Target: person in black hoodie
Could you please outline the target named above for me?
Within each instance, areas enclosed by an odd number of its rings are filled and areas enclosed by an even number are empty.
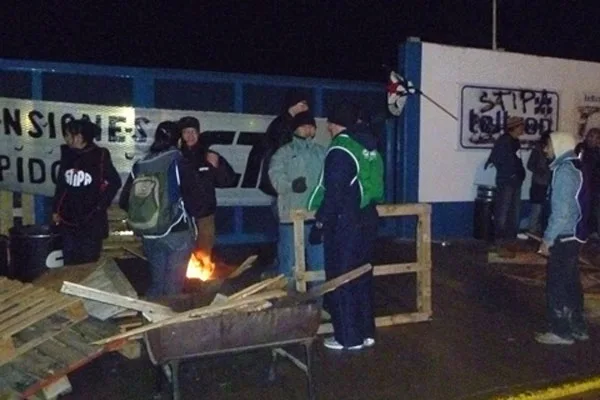
[[[53,204],[53,213],[52,218],[62,236],[64,265],[80,264],[97,261],[100,257],[103,239],[108,237],[108,226],[107,209],[121,186],[121,179],[111,160],[110,151],[94,144],[94,139],[100,132],[100,127],[85,119],[69,121],[64,131],[65,145],[61,145],[61,158]]]
[[[372,261],[374,246],[377,235],[378,216],[375,204],[383,199],[383,161],[377,149],[377,140],[366,122],[358,123],[358,109],[354,104],[344,102],[338,105],[328,118],[328,129],[333,138],[326,157],[321,181],[309,198],[308,210],[317,209],[315,216],[315,225],[310,235],[311,244],[323,237],[325,257],[325,272],[327,281]],[[334,337],[325,339],[324,344],[327,348],[338,350],[357,350],[374,345],[375,326],[373,307],[373,275],[371,271],[325,295],[324,306],[331,315],[334,332]]]
[[[209,149],[202,139],[199,120],[195,117],[187,116],[180,119],[178,123],[178,127],[182,141],[181,146],[183,155],[195,168],[199,173],[208,177],[214,188],[222,188],[233,187],[237,185],[237,177],[234,170],[224,157],[218,153]],[[215,240],[215,225],[216,197],[214,189],[211,194],[212,199],[203,199],[214,206],[208,214],[196,220],[198,233],[196,243],[196,249],[201,251],[208,256],[212,256],[212,252]]]

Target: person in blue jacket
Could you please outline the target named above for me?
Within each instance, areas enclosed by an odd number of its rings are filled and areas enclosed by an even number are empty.
[[[357,124],[359,113],[358,108],[351,103],[341,102],[328,117],[328,129],[332,137],[319,184],[309,198],[308,210],[317,209],[315,216],[315,227],[311,233],[311,237],[321,236],[324,242],[325,258],[325,274],[328,281],[371,261],[376,238],[378,217],[376,206],[383,198],[383,160],[377,149],[377,140],[366,123]],[[325,339],[324,344],[327,348],[337,350],[358,350],[375,344],[375,327],[373,307],[373,276],[372,271],[341,286],[325,296],[324,306],[331,316],[335,336]]]
[[[292,278],[292,268],[295,264],[294,239],[294,232],[290,212],[296,209],[305,209],[311,192],[317,185],[325,157],[325,148],[313,140],[316,132],[316,123],[314,118],[308,110],[300,113],[293,117],[290,126],[294,133],[291,141],[277,150],[272,157],[269,168],[269,178],[278,195],[277,202],[279,221],[279,234],[277,250],[278,264],[278,272]],[[305,240],[307,265],[314,270],[323,270],[323,247],[321,243],[310,244],[309,233],[315,222],[308,222],[305,226]]]
[[[575,340],[588,340],[589,336],[583,313],[583,295],[578,264],[579,250],[586,241],[589,233],[588,219],[590,210],[590,186],[580,158],[575,154],[576,140],[570,132],[553,132],[544,147],[546,156],[554,161],[549,165],[553,173],[551,188],[551,211],[548,223],[539,252],[548,256],[546,283],[547,317],[550,327],[547,332],[536,335],[535,340],[543,344],[564,345],[573,344]]]

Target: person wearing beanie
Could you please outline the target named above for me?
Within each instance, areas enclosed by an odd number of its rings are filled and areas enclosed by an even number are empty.
[[[584,341],[590,339],[583,313],[583,295],[578,266],[579,252],[582,244],[586,242],[589,232],[588,218],[590,210],[590,186],[580,159],[575,153],[576,139],[570,132],[553,132],[545,139],[544,150],[547,157],[552,160],[550,167],[553,173],[551,184],[551,211],[539,253],[548,256],[546,283],[547,317],[550,330],[541,334],[537,334],[535,338],[539,343],[553,345],[572,345],[575,340]]]
[[[377,149],[377,138],[367,129],[357,129],[360,111],[354,104],[343,102],[336,107],[328,118],[328,127],[332,140],[327,152],[322,173],[318,184],[309,197],[308,210],[316,210],[314,227],[309,235],[312,243],[322,240],[324,244],[326,280],[330,280],[372,261],[377,232],[378,218],[376,204],[383,200],[383,159]],[[335,350],[358,350],[375,344],[375,324],[373,308],[373,275],[371,271],[327,294],[324,299],[324,306],[331,316],[335,336],[324,340],[324,347]]]
[[[183,290],[188,263],[194,247],[194,230],[189,220],[193,219],[197,220],[209,214],[216,205],[211,202],[214,197],[214,187],[208,178],[199,174],[194,164],[183,157],[177,145],[180,138],[178,123],[171,121],[164,121],[157,125],[152,145],[145,157],[135,163],[121,193],[118,205],[128,213],[128,219],[133,221],[145,218],[156,221],[162,220],[167,223],[160,226],[160,232],[135,233],[142,237],[143,250],[150,268],[151,283],[144,296],[151,299],[180,294]],[[170,205],[179,207],[159,207],[158,216],[143,211],[149,208],[135,201],[140,186],[136,188],[136,178],[145,179],[151,177],[158,180],[160,175],[164,177],[162,190],[169,192]],[[157,198],[161,201],[164,193],[157,193]],[[170,190],[176,188],[180,190]]]
[[[316,132],[316,121],[310,112],[305,111],[295,115],[291,122],[290,127],[294,133],[292,141],[284,145],[276,151],[271,160],[268,173],[271,181],[278,195],[277,200],[279,223],[279,233],[277,249],[277,266],[278,274],[283,274],[291,280],[293,276],[292,269],[295,263],[294,240],[294,232],[290,212],[296,209],[305,209],[308,201],[308,196],[317,185],[325,157],[325,148],[313,140]],[[306,258],[309,269],[314,270],[323,270],[323,247],[321,243],[311,244],[308,235],[314,223],[310,222],[305,224],[305,232]]]
[[[178,123],[178,127],[181,135],[181,149],[184,157],[195,166],[198,173],[202,175],[207,175],[214,188],[224,188],[237,186],[237,175],[225,158],[218,153],[209,149],[207,145],[202,139],[202,134],[199,121],[196,117],[187,116],[180,119]],[[211,199],[206,199],[207,203],[214,205],[208,214],[196,219],[197,231],[196,250],[200,251],[206,255],[211,256],[215,241],[215,227],[216,197],[215,192],[213,189]]]
[[[514,251],[514,243],[518,233],[520,214],[521,191],[522,183],[525,177],[525,170],[520,155],[520,142],[519,137],[524,134],[525,123],[522,117],[511,116],[507,120],[505,126],[505,133],[496,140],[489,157],[485,164],[485,170],[492,164],[496,169],[496,189],[494,218],[495,224],[494,235],[498,256],[505,258],[514,258],[516,255]]]
[[[293,88],[287,91],[282,108],[281,114],[274,119],[269,125],[265,134],[263,143],[256,150],[262,152],[262,167],[255,168],[256,171],[263,171],[259,179],[259,188],[266,194],[273,197],[277,197],[277,192],[270,181],[268,172],[271,159],[274,153],[280,148],[292,140],[294,133],[292,126],[293,118],[299,113],[304,112],[309,110],[309,95],[303,91]],[[252,156],[248,159],[254,159]]]

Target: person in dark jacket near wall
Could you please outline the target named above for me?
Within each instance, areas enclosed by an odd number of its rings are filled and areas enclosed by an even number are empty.
[[[52,218],[62,236],[64,265],[80,264],[97,261],[100,257],[103,239],[108,237],[108,226],[107,209],[121,186],[121,179],[111,160],[110,151],[94,144],[94,139],[100,132],[100,127],[87,120],[72,120],[66,126],[64,133],[65,145],[61,145],[61,158],[53,204],[53,213]]]
[[[312,243],[322,236],[324,242],[325,262],[325,273],[327,281],[372,261],[374,245],[377,237],[378,216],[375,204],[383,200],[383,161],[377,149],[376,137],[369,131],[367,124],[357,124],[358,112],[356,105],[344,102],[338,105],[328,119],[328,128],[333,138],[327,153],[323,171],[319,184],[309,198],[308,210],[316,210],[315,225],[310,234]],[[331,315],[335,336],[325,339],[324,344],[327,348],[337,350],[358,350],[375,344],[375,326],[373,308],[373,275],[372,271],[343,285],[327,295],[324,300],[324,306]],[[353,127],[354,131],[346,128]]]
[[[234,187],[237,183],[237,178],[233,169],[226,159],[218,153],[209,149],[203,141],[199,121],[196,117],[187,116],[180,119],[178,123],[178,128],[181,135],[182,142],[181,147],[184,158],[189,161],[200,174],[205,175],[210,179],[214,188],[221,188]],[[213,188],[213,197],[210,201],[214,206],[207,215],[196,220],[198,233],[196,243],[196,250],[200,250],[206,255],[210,257],[214,246],[215,238],[215,219],[214,215],[216,211],[216,196]]]
[[[527,163],[527,169],[532,172],[532,180],[529,193],[531,208],[528,227],[529,232],[538,236],[542,235],[545,216],[545,206],[547,202],[547,195],[552,175],[549,165],[549,161],[545,155],[542,148],[542,144],[548,140],[543,136],[539,141],[535,143]]]
[[[600,129],[596,128],[590,128],[587,132],[583,141],[578,144],[575,151],[582,161],[584,174],[589,181],[590,185],[591,209],[588,220],[590,231],[592,238],[599,239],[600,229]]]
[[[494,217],[495,225],[495,239],[499,257],[514,258],[515,254],[512,246],[518,233],[520,213],[520,203],[522,183],[525,177],[525,170],[520,155],[520,143],[519,138],[524,132],[524,119],[520,117],[509,117],[506,122],[505,133],[498,138],[485,165],[486,170],[492,164],[496,169],[496,191]]]

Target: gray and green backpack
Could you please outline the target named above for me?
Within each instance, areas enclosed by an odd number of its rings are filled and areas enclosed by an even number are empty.
[[[133,182],[129,196],[127,224],[136,235],[148,238],[158,238],[163,237],[170,233],[172,228],[187,218],[181,194],[179,174],[177,163],[181,156],[179,150],[173,149],[154,156],[150,156],[135,163],[132,169]]]

